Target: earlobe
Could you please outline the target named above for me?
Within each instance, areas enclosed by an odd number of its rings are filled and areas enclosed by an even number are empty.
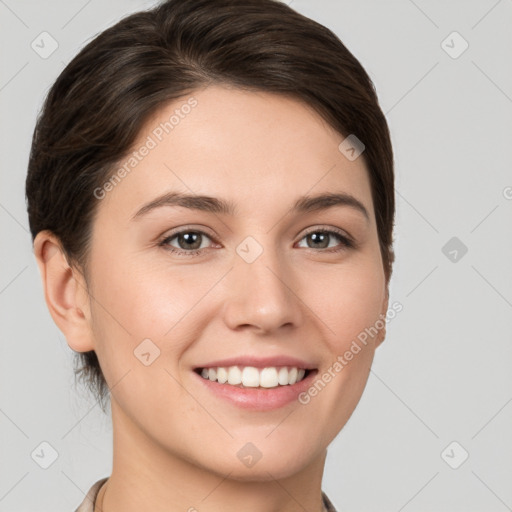
[[[90,327],[90,312],[86,284],[81,275],[69,265],[58,238],[50,231],[46,230],[38,233],[34,241],[34,251],[41,277],[46,303],[53,320],[64,335],[71,349],[78,352],[94,350],[93,336]]]

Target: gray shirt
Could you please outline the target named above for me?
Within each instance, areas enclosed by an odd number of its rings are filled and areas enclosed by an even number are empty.
[[[83,501],[75,511],[76,512],[94,512],[94,507],[95,501],[101,487],[108,479],[108,476],[99,480],[91,487]],[[324,508],[324,512],[336,512],[336,510],[324,492],[322,492],[322,496]]]

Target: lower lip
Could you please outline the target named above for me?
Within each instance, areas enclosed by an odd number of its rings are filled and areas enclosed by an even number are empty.
[[[272,388],[242,388],[209,380],[194,372],[193,373],[206,387],[211,392],[215,395],[229,402],[239,408],[257,411],[268,411],[277,409],[285,406],[294,401],[298,401],[298,397],[301,393],[306,391],[311,385],[314,377],[318,372],[317,370],[311,370],[307,377],[292,385],[279,386]]]

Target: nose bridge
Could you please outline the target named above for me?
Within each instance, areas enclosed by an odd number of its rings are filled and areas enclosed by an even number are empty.
[[[294,280],[293,271],[270,243],[264,245],[264,241],[258,241],[252,237],[248,237],[236,247],[233,270],[230,272],[229,297],[225,306],[226,320],[233,329],[243,325],[251,325],[260,330],[271,331],[287,324],[299,324],[300,302],[293,291]]]

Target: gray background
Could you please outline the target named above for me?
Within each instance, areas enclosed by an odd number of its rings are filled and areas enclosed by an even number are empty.
[[[512,197],[511,145],[512,137],[512,0],[450,1],[403,0],[381,1],[291,0],[290,6],[333,29],[371,75],[390,125],[396,157],[397,218],[395,232],[397,258],[391,285],[391,302],[399,301],[404,309],[389,324],[386,342],[379,348],[364,396],[346,427],[330,446],[323,487],[340,512],[459,511],[501,512],[512,509]],[[47,311],[29,234],[24,199],[24,184],[31,136],[37,112],[48,88],[66,64],[89,39],[128,13],[151,5],[155,2],[86,0],[58,1],[0,0],[1,39],[0,118],[1,191],[0,196],[1,249],[0,284],[1,345],[0,370],[0,511],[72,511],[95,480],[111,473],[111,423],[84,389],[73,387],[72,352]],[[58,459],[47,469],[42,469],[30,455],[45,440],[58,451]],[[46,30],[60,45],[53,54],[44,60],[30,46]],[[469,43],[469,48],[455,59],[444,50],[459,53],[462,41],[452,37],[441,43],[455,30]],[[442,249],[453,236],[455,245]],[[470,457],[456,469],[461,462],[466,450]],[[462,243],[469,250],[462,256]]]

